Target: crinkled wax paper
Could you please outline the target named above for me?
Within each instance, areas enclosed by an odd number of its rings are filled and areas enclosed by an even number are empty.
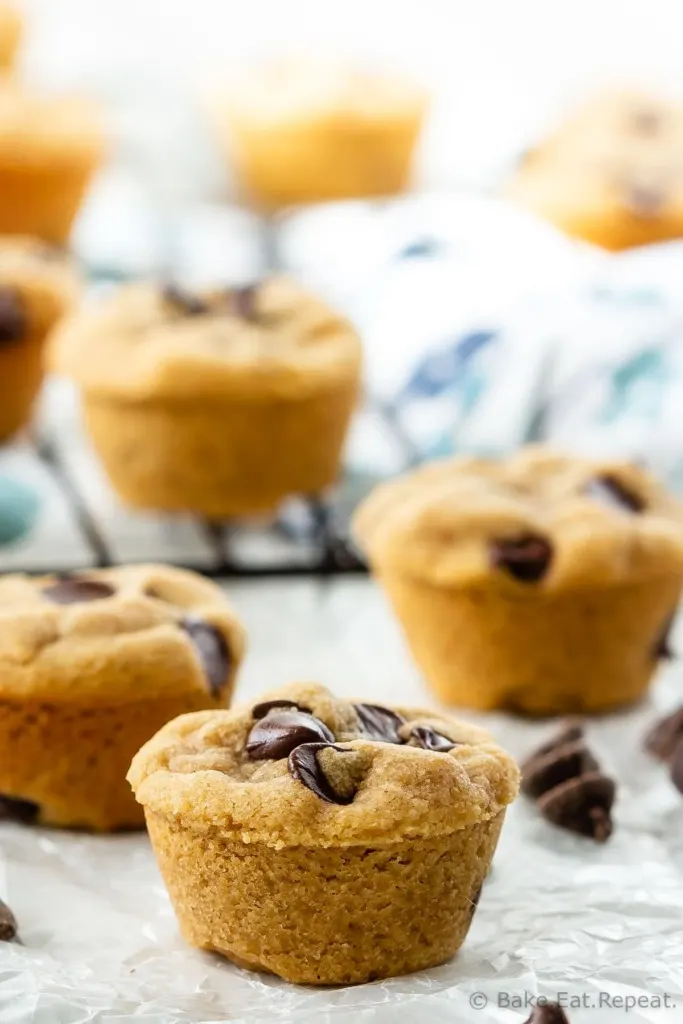
[[[495,861],[464,949],[450,964],[420,974],[353,988],[316,989],[291,986],[273,977],[246,972],[214,956],[192,950],[183,943],[144,835],[101,837],[0,825],[0,893],[16,912],[23,944],[3,944],[0,949],[0,1021],[4,1024],[82,1024],[136,1020],[145,1024],[196,1024],[221,1021],[372,1022],[456,1022],[460,1024],[511,1024],[527,1020],[530,1011],[514,1003],[526,995],[586,1000],[587,1007],[567,1010],[571,1024],[659,1024],[683,1020],[683,798],[642,748],[642,734],[659,713],[683,700],[682,674],[674,665],[662,673],[651,700],[637,709],[588,723],[588,743],[619,783],[614,836],[604,847],[550,827],[522,797],[510,811]],[[429,699],[409,664],[380,594],[364,579],[322,584],[309,581],[249,583],[231,589],[251,634],[253,655],[239,688],[242,699],[296,677],[319,677],[341,692],[375,699],[425,703]],[[545,737],[551,727],[493,714],[484,720],[500,741],[521,756]],[[626,997],[640,998],[642,1004],[626,1012]],[[655,1006],[667,994],[669,1008]]]

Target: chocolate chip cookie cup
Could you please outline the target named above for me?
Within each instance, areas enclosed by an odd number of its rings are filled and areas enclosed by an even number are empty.
[[[304,684],[286,687],[251,707],[184,716],[166,726],[135,756],[128,778],[145,810],[151,841],[185,938],[192,945],[220,953],[240,966],[271,972],[291,982],[313,984],[353,984],[410,972],[445,962],[458,950],[468,931],[497,842],[506,807],[517,794],[518,770],[512,759],[481,730],[426,710],[355,704],[334,698],[323,686]]]
[[[359,394],[361,366],[360,342],[351,326],[320,302],[284,279],[272,279],[259,286],[193,295],[171,288],[132,286],[111,297],[101,308],[68,321],[58,333],[54,349],[56,366],[81,384],[87,428],[113,485],[124,502],[142,508],[200,513],[211,519],[272,512],[290,494],[317,494],[336,481],[347,427]]]
[[[42,243],[28,238],[0,236],[0,442],[11,436],[28,421],[43,378],[44,348],[48,333],[75,301],[79,292],[78,274],[67,257]]]
[[[134,752],[168,720],[184,712],[225,706],[229,701],[244,648],[244,632],[218,587],[195,574],[163,566],[133,566],[55,578],[8,576],[0,579],[0,815],[38,824],[104,831],[143,826],[143,812],[132,796],[124,777]]]
[[[354,531],[395,611],[417,664],[441,701],[478,709],[502,708],[537,715],[604,711],[636,701],[644,695],[661,657],[666,654],[668,625],[677,608],[683,577],[683,507],[635,465],[566,457],[534,446],[503,462],[458,458],[435,463],[377,488],[356,514]]]

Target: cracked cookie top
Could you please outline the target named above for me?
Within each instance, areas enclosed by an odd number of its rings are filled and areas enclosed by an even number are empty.
[[[94,308],[85,310],[61,326],[54,343],[55,367],[77,380],[90,394],[135,399],[157,398],[207,400],[228,394],[241,398],[272,396],[297,399],[336,383],[342,378],[357,379],[360,372],[361,353],[359,339],[350,324],[317,299],[287,279],[276,277],[252,286],[191,293],[174,286],[139,284],[124,287]]]
[[[262,698],[258,703],[225,711],[201,712],[182,716],[165,726],[135,757],[128,776],[139,802],[155,813],[199,831],[215,832],[245,842],[263,842],[270,846],[386,844],[406,837],[443,835],[493,817],[516,797],[519,773],[514,761],[484,731],[431,710],[382,706],[336,699],[323,685],[293,684]]]
[[[74,701],[111,704],[204,692],[220,706],[228,701],[245,646],[245,633],[220,588],[200,575],[166,566],[138,565],[41,578],[13,575],[0,578],[0,696],[6,699],[33,699],[53,702]]]
[[[646,471],[635,464],[569,457],[540,446],[529,446],[505,461],[458,457],[432,463],[376,488],[356,512],[354,532],[377,572],[396,571],[437,586],[497,586],[522,592],[612,584],[653,575],[683,573],[683,505],[667,493]]]

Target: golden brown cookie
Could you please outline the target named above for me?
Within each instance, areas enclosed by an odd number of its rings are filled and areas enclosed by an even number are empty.
[[[569,234],[612,250],[619,250],[683,236],[683,105],[638,92],[611,92],[596,98],[574,113],[556,132],[526,155],[516,172],[508,190],[509,196],[552,222]]]
[[[0,578],[0,812],[42,824],[106,831],[143,825],[143,815],[124,780],[133,753],[168,720],[183,712],[222,707],[229,702],[244,648],[244,632],[220,589],[199,575],[165,566],[139,565],[59,577],[32,579],[21,575]]]
[[[94,310],[85,312],[63,326],[55,342],[55,366],[75,378],[82,387],[87,428],[112,482],[122,499],[134,506],[167,510],[190,510],[213,518],[272,511],[287,494],[316,494],[336,480],[345,433],[360,390],[361,346],[353,328],[329,308],[288,280],[277,278],[253,287],[194,294],[147,285],[128,286]]]
[[[91,177],[103,156],[104,148],[102,131],[94,112],[86,102],[74,98],[44,97],[24,92],[10,80],[3,78],[0,82],[0,233],[31,235],[56,244],[65,243]]]
[[[22,34],[22,21],[17,10],[14,6],[3,3],[0,7],[0,71],[6,71],[11,68],[15,61]]]
[[[429,710],[378,706],[339,700],[317,684],[298,684],[276,691],[255,704],[230,711],[187,715],[165,726],[135,757],[128,778],[145,810],[151,840],[185,938],[194,946],[217,951],[242,966],[272,972],[292,982],[319,984],[353,984],[439,965],[454,955],[466,936],[494,852],[506,809],[517,793],[519,771],[510,757],[483,731]]]
[[[434,463],[377,488],[355,515],[355,532],[396,611],[417,664],[440,698],[448,703],[482,709],[505,708],[540,715],[578,711],[599,712],[638,700],[644,693],[664,651],[667,626],[677,607],[683,575],[683,507],[634,464],[566,457],[539,446],[530,447],[503,462],[460,457]]]
[[[267,207],[350,198],[387,195],[403,191],[409,183],[413,155],[426,109],[426,97],[418,87],[403,78],[320,62],[281,61],[267,67],[252,70],[213,111],[219,137],[251,197]]]
[[[28,421],[43,375],[44,341],[53,326],[74,302],[79,293],[79,279],[75,268],[65,255],[36,240],[9,236],[0,238],[0,441],[8,437]]]

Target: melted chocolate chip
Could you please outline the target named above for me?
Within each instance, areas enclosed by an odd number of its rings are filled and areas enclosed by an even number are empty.
[[[254,321],[258,319],[257,300],[259,292],[259,285],[255,284],[251,284],[246,286],[230,289],[229,295],[230,307],[231,311],[244,320]]]
[[[115,595],[115,588],[106,582],[75,575],[59,578],[56,582],[42,589],[43,596],[54,603],[62,605],[102,600]]]
[[[298,710],[273,708],[262,718],[258,720],[249,733],[246,746],[247,755],[253,760],[276,760],[286,757],[297,747],[303,744],[334,743],[334,735],[323,722],[312,715]]]
[[[566,781],[539,797],[537,805],[541,813],[554,825],[601,842],[607,841],[612,832],[613,827],[610,815],[616,792],[615,782],[597,770]]]
[[[402,742],[398,730],[404,724],[405,719],[395,712],[383,706],[364,704],[353,705],[358,717],[359,730],[363,738],[383,742],[398,744]]]
[[[407,741],[409,745],[435,752],[447,752],[453,749],[460,744],[451,740],[447,737],[429,727],[423,726],[416,726],[411,730],[410,735]]]
[[[501,569],[518,581],[528,583],[535,583],[541,580],[548,572],[552,559],[553,554],[551,545],[545,538],[532,534],[527,534],[514,539],[501,540],[494,542],[491,548],[491,560],[494,567]]]
[[[202,315],[208,312],[208,308],[205,302],[197,296],[185,290],[174,284],[169,284],[163,288],[163,299],[172,306],[179,312],[186,316],[195,316]]]
[[[539,1003],[533,1009],[531,1015],[524,1024],[569,1024],[569,1021],[563,1009],[556,1003]]]
[[[35,822],[39,814],[40,808],[38,804],[32,801],[0,794],[0,820],[5,820],[17,822],[25,824],[31,824]]]
[[[589,482],[585,489],[587,495],[599,502],[623,510],[627,510],[634,513],[642,513],[646,508],[646,502],[614,476],[606,474],[595,478]]]
[[[188,616],[179,621],[179,627],[187,633],[198,655],[207,678],[212,696],[219,697],[222,689],[226,683],[229,675],[231,664],[231,657],[225,640],[221,632],[213,625],[198,617]]]
[[[26,313],[21,298],[15,290],[9,287],[0,287],[0,347],[11,344],[18,341],[24,336],[27,325]]]
[[[292,777],[314,793],[318,797],[326,802],[343,805],[351,803],[355,794],[345,796],[335,791],[318,761],[317,755],[320,750],[329,747],[343,753],[345,749],[330,743],[319,742],[317,743],[306,743],[298,746],[289,754],[288,767]]]
[[[678,748],[683,742],[683,706],[672,713],[659,720],[646,735],[645,742],[645,747],[652,755],[660,760],[668,762],[672,759]]]
[[[263,718],[270,711],[275,708],[292,708],[311,715],[310,709],[294,701],[283,699],[279,699],[260,703],[252,707],[252,715],[255,720]]]
[[[11,910],[4,901],[0,900],[0,941],[6,942],[16,939],[18,928],[16,918]]]

